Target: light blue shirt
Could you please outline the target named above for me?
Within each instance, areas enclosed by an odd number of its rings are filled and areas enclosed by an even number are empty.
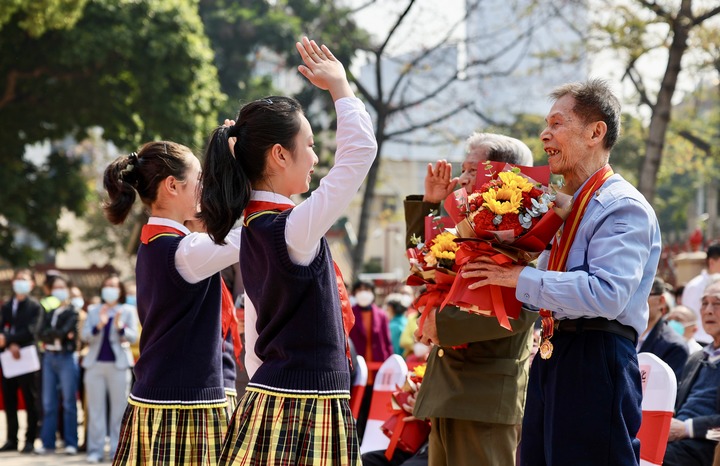
[[[616,173],[607,180],[593,196],[581,221],[567,259],[566,272],[546,271],[550,251],[543,252],[538,262],[538,268],[527,267],[521,272],[516,290],[517,300],[553,311],[556,319],[569,319],[602,317],[634,328],[639,336],[646,329],[649,315],[647,300],[656,273],[661,251],[661,237],[656,215],[641,193]]]

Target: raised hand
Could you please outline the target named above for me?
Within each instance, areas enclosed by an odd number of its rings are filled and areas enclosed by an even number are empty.
[[[458,178],[451,178],[452,174],[452,168],[451,164],[444,160],[440,160],[434,165],[428,163],[427,172],[425,179],[425,193],[423,199],[424,202],[438,203],[443,201],[447,196],[453,192],[457,185],[459,180]]]
[[[314,85],[320,89],[329,91],[334,101],[344,97],[353,97],[354,94],[348,82],[344,67],[334,56],[325,45],[318,46],[314,40],[310,40],[306,37],[303,37],[302,42],[297,42],[296,47],[305,65],[298,65],[298,71],[310,81]]]

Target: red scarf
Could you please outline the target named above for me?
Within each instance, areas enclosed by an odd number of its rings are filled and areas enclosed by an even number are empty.
[[[240,338],[236,313],[232,295],[221,276],[221,301],[222,335],[223,343],[229,332],[231,332],[233,343],[233,351],[237,362],[242,366],[240,359],[242,348],[242,342]],[[159,237],[168,236],[185,236],[185,233],[175,228],[169,226],[152,224],[147,224],[143,226],[141,233],[141,242],[146,245]]]
[[[349,337],[349,333],[355,323],[355,319],[341,272],[337,264],[333,261],[336,277],[341,307],[343,324],[346,340],[346,355],[350,360]],[[245,219],[243,224],[246,226],[255,218],[259,216],[272,213],[276,214],[294,207],[293,205],[272,202],[251,200],[244,212]]]
[[[603,168],[596,172],[585,184],[575,200],[570,214],[563,224],[561,236],[559,240],[556,238],[553,242],[547,269],[549,271],[565,271],[569,251],[573,243],[580,223],[588,206],[590,200],[595,193],[614,172],[607,163]],[[543,340],[549,339],[553,334],[554,320],[552,311],[545,309],[541,309]]]

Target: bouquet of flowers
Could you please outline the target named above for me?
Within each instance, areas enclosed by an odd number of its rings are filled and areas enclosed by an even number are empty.
[[[428,422],[416,419],[406,421],[405,418],[412,415],[412,411],[407,411],[404,407],[407,403],[409,397],[416,396],[425,373],[426,364],[421,364],[413,369],[408,375],[402,387],[398,386],[396,391],[391,396],[393,415],[380,427],[384,434],[390,438],[390,443],[385,454],[386,458],[391,459],[396,448],[413,454],[422,445],[429,435],[430,427]]]
[[[406,281],[409,286],[426,286],[426,291],[417,298],[414,304],[417,309],[424,307],[428,309],[438,306],[445,299],[456,277],[457,267],[455,263],[456,252],[461,246],[455,241],[457,237],[453,232],[444,230],[445,225],[451,225],[452,221],[448,218],[432,216],[426,217],[425,228],[425,242],[414,236],[412,240],[416,247],[408,249],[407,253],[411,267],[411,274]],[[422,325],[427,314],[423,313],[418,325]]]
[[[455,265],[457,269],[466,263],[481,256],[488,256],[498,264],[513,263],[525,264],[537,257],[545,248],[565,220],[553,209],[558,195],[549,186],[549,169],[545,167],[515,167],[505,163],[487,162],[486,173],[478,172],[478,179],[472,193],[468,195],[464,189],[456,191],[446,199],[444,205],[456,225],[460,246],[455,252]],[[515,299],[515,289],[491,285],[474,290],[468,290],[469,281],[457,276],[442,305],[453,304],[467,311],[487,316],[495,316],[503,327],[511,329],[509,318],[518,318],[522,304]],[[533,178],[542,178],[546,183],[538,182]],[[530,177],[527,172],[532,173],[534,177]]]

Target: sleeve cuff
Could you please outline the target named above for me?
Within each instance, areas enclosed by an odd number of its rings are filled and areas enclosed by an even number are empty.
[[[543,272],[532,267],[525,267],[520,274],[516,289],[516,298],[521,302],[537,306],[537,302],[534,298],[540,295],[540,289],[541,279]],[[528,310],[534,311],[534,308],[529,308]]]
[[[688,419],[684,421],[686,434],[688,438],[694,438],[693,420],[692,419]]]

